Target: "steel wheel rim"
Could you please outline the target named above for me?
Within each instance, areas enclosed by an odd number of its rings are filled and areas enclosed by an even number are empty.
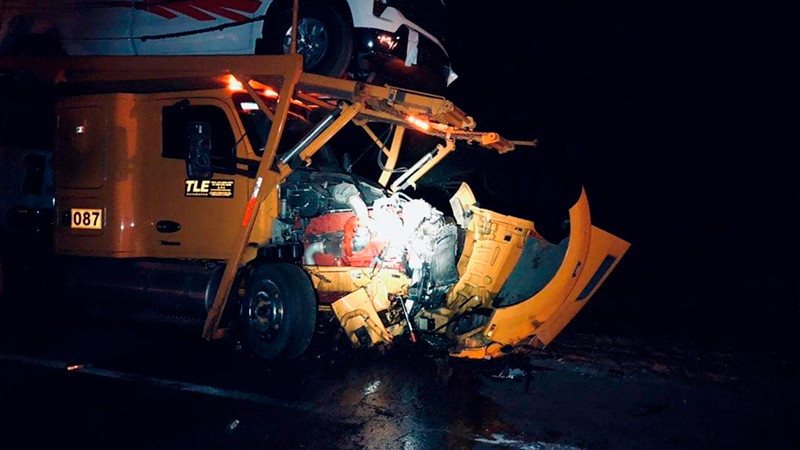
[[[327,50],[328,46],[328,35],[327,28],[323,22],[315,18],[306,17],[298,19],[297,46],[297,52],[303,56],[305,66],[309,67],[313,67],[321,61]],[[292,28],[291,25],[284,35],[283,46],[283,52],[286,54],[290,53],[291,43],[291,34]]]
[[[284,314],[284,310],[277,286],[269,280],[253,297],[248,304],[247,318],[249,327],[261,338],[268,341],[274,339],[277,335],[282,325]]]

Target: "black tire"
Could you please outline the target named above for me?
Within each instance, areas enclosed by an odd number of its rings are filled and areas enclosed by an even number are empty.
[[[353,39],[352,28],[349,21],[343,16],[341,12],[329,4],[313,2],[300,2],[298,21],[304,18],[315,19],[323,23],[326,29],[328,37],[328,44],[323,56],[318,62],[310,66],[304,60],[304,71],[335,77],[341,77],[346,71],[352,57],[353,49]],[[258,48],[257,53],[272,54],[284,54],[283,42],[287,31],[291,28],[292,16],[292,8],[288,7],[272,13],[265,19],[261,44]]]
[[[268,360],[277,359],[290,359],[301,355],[307,348],[315,331],[317,306],[316,299],[312,284],[308,276],[300,267],[290,264],[265,264],[257,267],[251,275],[244,297],[241,302],[240,315],[243,327],[243,336],[249,350],[258,357]],[[280,314],[275,313],[276,308],[280,308]]]

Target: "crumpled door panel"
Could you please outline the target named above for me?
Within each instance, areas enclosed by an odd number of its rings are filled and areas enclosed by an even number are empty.
[[[567,248],[560,266],[551,279],[537,292],[528,298],[512,305],[496,307],[479,336],[473,335],[469,341],[460,342],[460,347],[452,355],[471,358],[489,358],[501,355],[510,350],[509,346],[530,345],[541,348],[550,343],[583,306],[613,269],[630,246],[627,242],[591,225],[590,209],[586,195],[582,190],[580,199],[569,211],[571,229]],[[477,347],[470,344],[481,343]]]

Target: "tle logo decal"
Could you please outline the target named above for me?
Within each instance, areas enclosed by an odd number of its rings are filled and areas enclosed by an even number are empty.
[[[209,180],[189,179],[185,179],[185,197],[199,197],[222,198],[233,198],[234,194],[234,180],[227,180],[213,179]]]

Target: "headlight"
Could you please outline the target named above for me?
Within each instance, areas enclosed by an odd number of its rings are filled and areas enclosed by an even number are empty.
[[[377,36],[377,40],[378,44],[390,51],[394,50],[397,47],[399,39],[395,36],[391,34],[387,33],[382,33]]]

